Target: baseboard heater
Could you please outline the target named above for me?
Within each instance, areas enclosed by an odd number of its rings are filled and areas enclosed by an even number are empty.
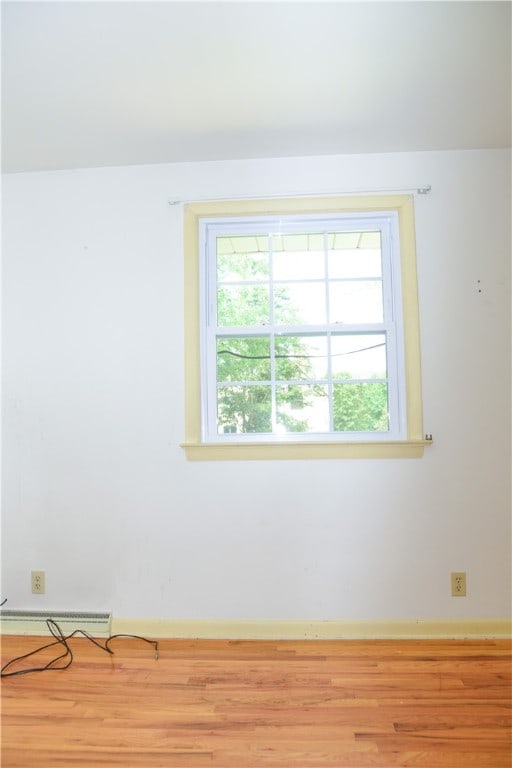
[[[2,634],[33,635],[45,636],[50,635],[47,623],[47,619],[53,619],[60,627],[64,635],[68,635],[77,630],[81,630],[95,637],[108,637],[111,633],[111,613],[31,611],[3,610],[0,613],[0,626]]]

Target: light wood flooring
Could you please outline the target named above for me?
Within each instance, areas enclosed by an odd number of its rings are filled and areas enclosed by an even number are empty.
[[[505,641],[209,641],[161,640],[158,661],[150,645],[121,637],[111,643],[116,655],[110,656],[83,639],[70,640],[75,659],[70,669],[2,678],[2,768],[103,768],[110,765],[128,768],[184,768],[192,765],[216,768],[279,767],[293,768],[422,766],[426,768],[509,768],[512,764],[511,739],[511,642]],[[3,636],[2,663],[52,640],[47,638]],[[41,655],[46,661],[57,652],[53,649]]]

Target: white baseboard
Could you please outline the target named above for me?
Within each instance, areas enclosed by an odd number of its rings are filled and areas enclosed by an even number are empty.
[[[174,620],[112,617],[112,632],[134,634],[164,638],[203,639],[260,639],[279,640],[314,639],[321,640],[344,639],[348,640],[393,639],[507,639],[512,637],[512,622],[508,620],[449,620],[429,621],[425,620],[379,621],[311,621],[247,620]]]

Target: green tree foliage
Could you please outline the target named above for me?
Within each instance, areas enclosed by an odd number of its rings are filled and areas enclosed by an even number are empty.
[[[333,406],[334,430],[339,432],[366,431],[386,431],[388,427],[388,408],[387,383],[380,381],[374,382],[360,382],[335,384],[333,391]],[[342,374],[341,378],[350,379],[350,374]]]
[[[217,341],[217,379],[220,384],[218,388],[218,427],[223,431],[267,433],[272,431],[272,415],[271,368],[270,359],[271,355],[270,340],[268,336],[227,337],[222,335]],[[303,344],[296,336],[275,339],[276,366],[278,378],[282,380],[306,380],[312,376],[311,366]],[[309,391],[301,385],[291,383],[286,389],[286,401],[292,409],[300,410],[310,405]],[[278,421],[289,431],[301,432],[307,428],[306,422],[278,411]]]
[[[217,381],[223,383],[218,389],[218,424],[221,431],[243,433],[268,433],[272,431],[272,396],[270,384],[271,370],[270,360],[271,354],[269,335],[235,337],[223,336],[217,340]],[[261,325],[263,331],[270,318],[269,294],[267,283],[257,283],[220,286],[217,295],[217,310],[218,324],[223,327],[252,327]],[[303,344],[297,337],[288,336],[276,339],[275,348],[277,375],[281,380],[306,380],[311,377],[311,364]],[[218,269],[221,274],[234,276],[239,280],[264,280],[267,273],[267,261],[259,254],[247,255],[242,259],[236,254],[218,256]],[[274,303],[288,324],[297,320],[285,289],[280,289],[274,293]],[[306,407],[310,401],[305,388],[299,385],[289,385],[286,390],[290,406],[299,410]],[[305,421],[280,413],[278,419],[287,431],[302,432],[308,427]],[[226,382],[233,382],[233,386],[226,386]]]

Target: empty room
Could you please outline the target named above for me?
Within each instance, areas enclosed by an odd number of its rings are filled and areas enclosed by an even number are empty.
[[[2,768],[189,768],[343,768],[508,768],[512,761],[511,296],[511,2],[34,2],[2,1],[2,518],[1,522]]]

